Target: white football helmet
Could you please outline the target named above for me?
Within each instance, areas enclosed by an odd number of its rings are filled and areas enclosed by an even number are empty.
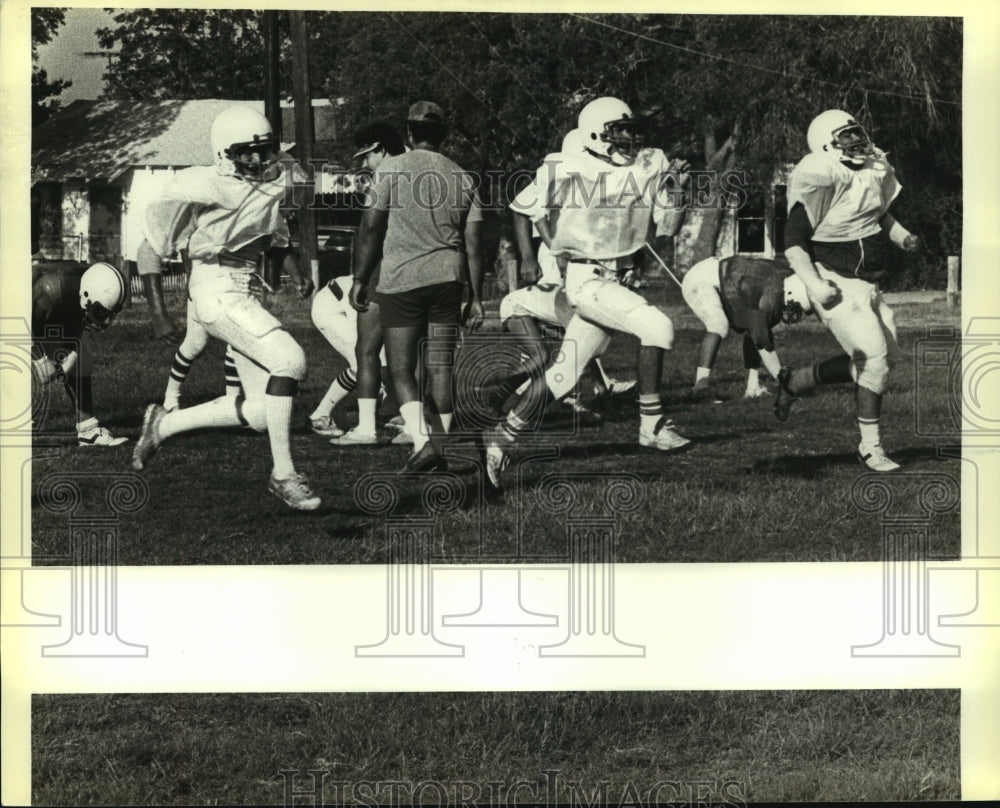
[[[812,311],[812,304],[809,299],[803,281],[793,273],[784,279],[784,304],[782,312],[782,321],[787,324],[793,324],[799,321],[804,316]]]
[[[560,151],[564,154],[582,154],[584,151],[584,143],[581,131],[577,128],[569,131],[563,138]]]
[[[79,298],[83,316],[84,328],[90,331],[102,331],[108,327],[121,309],[125,296],[125,282],[120,272],[108,263],[100,262],[92,265],[81,275]]]
[[[263,114],[249,107],[237,105],[226,109],[216,117],[211,130],[211,145],[217,170],[224,176],[236,176],[253,181],[274,180],[280,173],[280,166],[277,161],[278,145],[269,122]]]
[[[825,154],[848,165],[859,166],[864,164],[865,160],[875,155],[875,148],[865,129],[849,114],[841,110],[827,110],[816,117],[810,125],[807,134],[807,141],[810,151],[814,153]]]
[[[578,128],[582,136],[585,149],[599,156],[610,159],[615,165],[628,165],[633,161],[643,145],[642,137],[636,132],[636,122],[631,109],[625,102],[613,97],[601,97],[587,104],[580,113],[578,120]]]

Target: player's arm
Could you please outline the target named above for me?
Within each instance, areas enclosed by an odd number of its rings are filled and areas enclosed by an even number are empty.
[[[814,230],[804,206],[800,203],[795,203],[787,218],[785,228],[785,256],[794,272],[802,281],[811,299],[821,306],[827,307],[836,302],[840,294],[838,287],[832,282],[821,277],[812,260],[809,250],[809,243]]]
[[[530,282],[535,282],[540,275],[540,271],[532,240],[532,223],[528,215],[514,211],[513,216],[513,224],[517,248],[521,259],[520,275]]]
[[[920,245],[920,241],[919,237],[911,233],[896,220],[890,213],[886,212],[879,221],[880,226],[894,244],[907,252],[914,252],[918,250]]]
[[[482,300],[483,266],[483,257],[482,240],[483,222],[480,217],[470,217],[465,224],[464,235],[470,293],[470,297],[462,317],[462,324],[474,329],[481,325],[484,318],[484,312]]]
[[[177,342],[181,337],[182,331],[167,311],[162,286],[162,258],[145,239],[138,249],[137,256],[138,273],[142,279],[144,294],[149,305],[155,340],[163,342]]]
[[[381,210],[376,207],[369,207],[364,212],[355,238],[352,269],[353,283],[349,298],[352,308],[360,312],[366,311],[368,307],[368,284],[378,262],[388,223],[388,210]]]

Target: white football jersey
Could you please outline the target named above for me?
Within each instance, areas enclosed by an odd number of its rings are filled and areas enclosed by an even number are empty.
[[[875,158],[868,158],[864,166],[854,170],[827,156],[814,153],[806,155],[794,168],[789,180],[788,199],[789,210],[797,201],[802,203],[814,228],[813,240],[823,242],[854,241],[877,233],[881,230],[879,222],[901,190],[893,169],[882,152],[877,151]]]
[[[527,213],[536,221],[542,211],[548,216],[557,211],[558,219],[552,250],[576,258],[607,259],[628,256],[641,249],[648,236],[651,222],[661,224],[668,211],[676,210],[682,203],[679,195],[675,198],[667,184],[670,168],[666,155],[659,149],[647,148],[640,151],[632,165],[615,166],[589,154],[559,154],[556,161],[551,154],[539,169],[536,179],[539,190],[536,206]]]
[[[289,191],[287,170],[272,182],[249,182],[233,176],[220,176],[214,166],[195,166],[179,172],[169,184],[160,199],[150,204],[147,210],[144,234],[151,247],[161,256],[169,255],[177,249],[186,246],[193,261],[214,262],[222,252],[234,253],[258,240],[269,238],[271,246],[286,246],[289,240],[287,225],[279,207]],[[293,175],[297,181],[305,176],[295,167]]]

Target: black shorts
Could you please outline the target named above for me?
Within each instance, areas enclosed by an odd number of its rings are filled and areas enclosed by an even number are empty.
[[[381,321],[383,329],[416,326],[424,326],[430,323],[456,325],[460,324],[463,292],[463,284],[456,281],[440,283],[392,294],[378,293],[375,299],[380,308]]]

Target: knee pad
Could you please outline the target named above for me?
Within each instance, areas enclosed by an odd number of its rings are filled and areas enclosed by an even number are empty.
[[[661,348],[665,350],[671,350],[674,339],[674,329],[670,318],[660,310],[650,305],[643,305],[637,307],[628,313],[625,318],[626,324],[630,332],[639,338],[641,345]]]
[[[881,356],[860,358],[856,357],[852,360],[852,376],[857,384],[877,394],[883,394],[887,388],[890,367],[886,354],[879,355]]]
[[[271,376],[286,377],[301,381],[305,378],[307,369],[306,357],[303,350],[290,334],[283,330],[270,332],[262,341],[266,344],[265,348],[268,360],[266,365]]]

